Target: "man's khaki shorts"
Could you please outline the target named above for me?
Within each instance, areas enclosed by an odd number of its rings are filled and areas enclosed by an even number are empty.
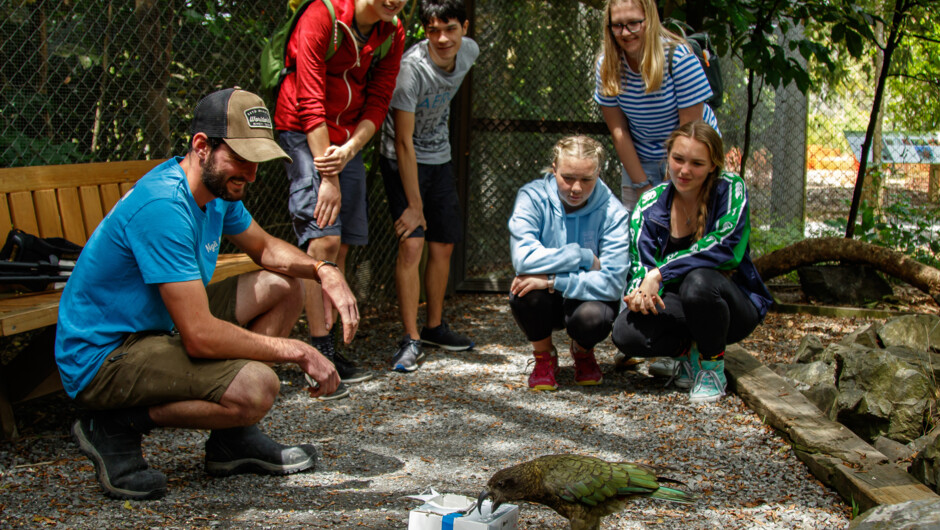
[[[144,331],[129,335],[121,346],[110,353],[89,385],[77,395],[76,400],[83,405],[92,409],[114,409],[153,405],[189,400],[202,400],[218,403],[236,375],[250,360],[209,360],[192,358],[186,353],[179,335],[161,331]],[[217,318],[237,324],[235,310],[238,276],[211,285],[207,288],[210,310]]]

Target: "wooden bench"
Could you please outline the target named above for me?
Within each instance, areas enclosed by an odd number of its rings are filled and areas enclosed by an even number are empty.
[[[13,227],[41,237],[62,237],[83,246],[101,220],[138,179],[163,160],[138,161],[96,163],[0,169],[0,237],[4,237]],[[62,389],[53,354],[54,334],[61,290],[36,293],[0,295],[0,337],[8,337],[28,331],[41,330],[32,337],[28,346],[0,367],[0,422],[2,426],[2,437],[11,438],[18,436],[11,405]],[[244,254],[222,254],[219,258],[212,282],[259,268]]]

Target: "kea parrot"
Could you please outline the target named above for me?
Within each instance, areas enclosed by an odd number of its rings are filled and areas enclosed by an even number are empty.
[[[480,493],[477,506],[481,506],[486,497],[492,499],[494,512],[502,503],[522,500],[546,505],[569,520],[571,530],[599,529],[601,518],[622,509],[634,497],[649,497],[682,503],[694,503],[697,499],[692,493],[660,485],[661,482],[685,485],[678,481],[657,476],[670,468],[627,462],[608,462],[594,457],[569,454],[543,456],[496,472],[489,480],[486,488]]]

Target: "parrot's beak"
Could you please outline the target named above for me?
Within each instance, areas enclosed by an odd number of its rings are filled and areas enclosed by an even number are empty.
[[[482,517],[482,505],[485,500],[492,496],[488,489],[483,489],[479,495],[477,501],[477,509]],[[497,505],[494,505],[493,510],[495,512]]]

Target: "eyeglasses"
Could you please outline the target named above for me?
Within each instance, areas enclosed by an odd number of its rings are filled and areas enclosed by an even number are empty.
[[[634,34],[640,31],[645,23],[645,18],[640,20],[635,20],[624,23],[609,23],[608,27],[612,33],[622,35],[626,32],[627,33]]]

